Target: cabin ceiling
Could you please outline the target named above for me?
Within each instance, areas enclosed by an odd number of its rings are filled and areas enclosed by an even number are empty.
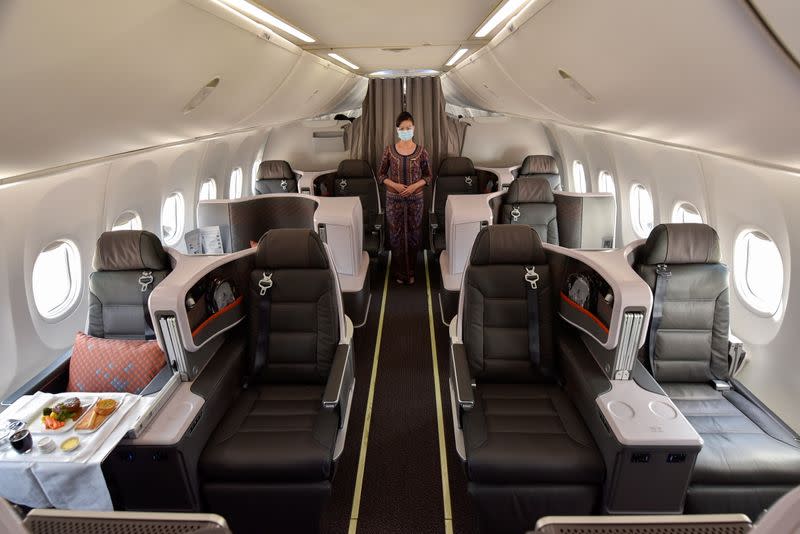
[[[257,0],[265,9],[314,37],[317,42],[301,47],[325,57],[330,52],[336,52],[357,65],[361,74],[390,69],[433,69],[440,70],[461,44],[470,41],[477,28],[501,1],[497,0],[408,0],[401,2],[387,0],[355,1],[348,2],[324,0]],[[408,48],[409,50],[395,52],[382,50],[386,48]]]

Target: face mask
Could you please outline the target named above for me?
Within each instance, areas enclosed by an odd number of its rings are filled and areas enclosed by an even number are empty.
[[[414,134],[414,128],[407,130],[402,130],[398,129],[397,132],[399,138],[403,141],[408,141],[412,139]]]

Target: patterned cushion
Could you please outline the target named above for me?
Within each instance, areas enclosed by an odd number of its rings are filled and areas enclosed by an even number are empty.
[[[70,363],[67,392],[125,392],[139,394],[159,372],[166,362],[165,356],[155,341],[110,339],[92,337],[82,332],[78,332],[76,338]]]

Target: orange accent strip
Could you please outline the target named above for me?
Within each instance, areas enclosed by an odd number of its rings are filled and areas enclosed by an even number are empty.
[[[202,323],[192,332],[192,336],[194,337],[214,320],[223,314],[237,306],[242,303],[243,297],[241,296],[225,307],[209,317]]]
[[[596,316],[575,302],[562,292],[561,291],[560,295],[563,300],[572,307],[588,316],[590,318],[607,334],[609,333],[609,328]]]

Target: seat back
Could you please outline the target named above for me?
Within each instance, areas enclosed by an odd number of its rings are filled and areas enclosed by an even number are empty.
[[[86,331],[88,335],[99,338],[132,339],[144,339],[147,327],[146,318],[149,314],[146,299],[152,289],[168,275],[171,269],[169,258],[157,236],[150,232],[137,230],[103,232],[97,241],[93,264],[94,271],[89,275],[89,310]],[[143,293],[141,279],[145,283],[151,276],[152,281]]]
[[[280,160],[267,160],[260,163],[257,173],[257,178],[254,186],[256,194],[294,193],[298,192],[297,177],[288,162]]]
[[[372,220],[375,215],[382,212],[378,185],[372,168],[366,160],[344,160],[339,164],[336,175],[333,179],[333,185],[332,196],[358,196],[361,202],[364,224]]]
[[[513,224],[528,225],[537,232],[541,240],[553,244],[558,244],[557,210],[552,190],[550,184],[545,178],[537,177],[519,177],[511,183],[503,201],[500,211],[500,224]]]
[[[452,194],[474,194],[482,192],[475,169],[471,160],[465,157],[447,157],[442,160],[434,185],[433,198],[433,212],[444,215],[447,198]]]
[[[324,383],[329,375],[334,354],[340,339],[340,302],[335,275],[332,270],[327,251],[316,232],[306,229],[275,229],[267,232],[259,241],[254,268],[250,276],[248,305],[249,309],[249,349],[251,374],[255,367],[259,331],[265,327],[265,318],[261,316],[260,302],[266,295],[270,299],[267,358],[259,374],[251,377],[258,382],[313,384]],[[271,287],[261,296],[265,275],[271,280]]]
[[[549,183],[552,190],[557,191],[562,190],[561,179],[556,159],[550,155],[528,155],[524,160],[518,172],[518,177],[537,177],[546,179]]]
[[[549,381],[543,368],[552,369],[554,355],[553,332],[554,310],[551,269],[537,233],[525,225],[494,225],[482,229],[476,238],[462,282],[461,336],[466,350],[472,376],[486,382],[502,382],[513,383]],[[526,268],[533,266],[539,277],[537,291],[539,315],[539,331],[541,366],[535,367],[532,363],[529,352],[528,311],[528,285],[525,280]]]
[[[720,262],[719,240],[716,231],[706,224],[659,224],[651,232],[645,244],[636,251],[634,268],[655,292],[658,265],[665,265],[670,273],[663,302],[663,315],[653,339],[648,339],[647,351],[650,343],[655,343],[652,374],[659,382],[704,382],[714,379],[728,379],[729,293],[727,267]]]

